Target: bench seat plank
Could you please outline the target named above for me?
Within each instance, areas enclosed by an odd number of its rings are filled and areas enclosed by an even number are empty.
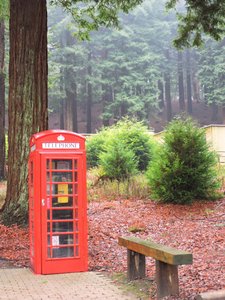
[[[119,245],[126,247],[128,249],[144,255],[149,256],[157,260],[168,264],[175,265],[192,264],[193,259],[192,254],[189,253],[185,251],[174,249],[174,248],[158,244],[151,241],[146,241],[139,238],[133,237],[119,237],[118,240]]]

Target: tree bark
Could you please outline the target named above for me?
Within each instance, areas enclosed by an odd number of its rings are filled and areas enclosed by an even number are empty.
[[[0,180],[1,180],[5,179],[5,78],[4,67],[5,47],[5,39],[4,37],[5,33],[4,20],[0,20]]]
[[[88,76],[89,77],[87,85],[87,133],[91,133],[92,131],[92,85],[90,81],[90,79],[92,76],[92,68],[91,64],[92,54],[90,50],[88,57]]]
[[[65,129],[65,101],[64,97],[62,97],[60,103],[59,113],[60,125],[60,129]],[[64,82],[63,84],[64,78],[62,67],[60,69],[60,91],[62,96],[63,92],[63,88]]]
[[[72,85],[73,87],[73,103],[72,107],[73,115],[73,130],[74,132],[78,132],[78,110],[77,106],[78,108],[77,93],[77,85],[74,81]],[[75,81],[75,78],[74,79]]]
[[[170,75],[169,73],[165,73],[165,77],[164,75],[165,81],[165,91],[166,107],[167,117],[167,121],[170,122],[172,118],[172,111],[171,94],[171,80]]]
[[[187,110],[190,115],[192,115],[193,110],[192,109],[192,91],[191,80],[191,76],[190,55],[190,51],[188,48],[186,51],[186,72],[187,88]]]
[[[170,73],[171,71],[169,67],[170,57],[170,51],[168,48],[165,53],[165,56],[167,60],[167,65],[168,65],[165,72],[164,76],[165,88],[165,99],[166,105],[167,121],[170,122],[172,118],[172,111],[171,94],[171,78]]]
[[[214,101],[211,105],[212,112],[211,119],[212,123],[216,124],[218,121],[218,115],[219,111],[218,104]]]
[[[28,170],[27,166],[29,151],[29,142],[30,136],[34,133],[47,129],[48,120],[47,111],[47,15],[46,0],[10,0],[10,52],[9,75],[9,147],[8,170],[7,195],[5,204],[3,208],[3,220],[5,224],[15,223],[20,224],[27,222],[28,200]]]
[[[159,105],[160,109],[163,109],[165,107],[164,98],[164,87],[163,82],[162,80],[158,80],[158,84],[159,96]]]
[[[183,71],[183,55],[181,51],[178,51],[178,79],[179,97],[179,106],[180,112],[186,111],[185,110],[185,105],[184,88]]]

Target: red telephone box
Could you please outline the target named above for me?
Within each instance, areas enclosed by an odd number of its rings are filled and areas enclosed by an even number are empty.
[[[29,214],[30,236],[30,254],[31,266],[34,272],[38,274],[46,274],[87,271],[87,212],[86,189],[86,167],[85,138],[72,132],[60,130],[48,130],[33,135],[30,140],[29,173]]]

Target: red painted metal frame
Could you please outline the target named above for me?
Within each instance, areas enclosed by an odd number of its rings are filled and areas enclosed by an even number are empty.
[[[30,255],[31,267],[36,274],[46,274],[87,271],[88,265],[87,234],[87,210],[86,187],[86,165],[85,138],[72,132],[60,130],[49,130],[33,135],[30,140],[30,146],[31,150],[29,158],[29,213],[30,235]],[[74,174],[77,172],[77,183],[74,175],[70,182],[64,183],[72,186],[73,205],[67,209],[73,212],[73,220],[67,219],[58,220],[57,223],[64,222],[73,222],[73,226],[78,222],[78,232],[74,227],[71,233],[67,231],[58,233],[58,236],[65,234],[69,234],[73,236],[73,243],[71,247],[79,247],[79,255],[74,255],[70,257],[56,257],[58,258],[47,257],[47,249],[54,249],[52,239],[49,247],[47,237],[47,223],[52,224],[57,221],[47,220],[47,209],[52,218],[53,211],[61,210],[66,210],[66,206],[62,208],[56,208],[52,207],[53,196],[50,192],[52,198],[48,199],[47,190],[47,160],[51,161],[53,160],[72,161],[72,170],[60,170],[48,169],[49,174],[57,171],[70,172]],[[57,234],[50,231],[49,236],[50,239]],[[77,196],[75,194],[75,185],[78,185]],[[71,149],[70,144],[76,145],[75,149]],[[77,170],[75,170],[75,161],[78,162]],[[79,237],[79,244],[77,244],[75,237]],[[50,184],[51,188],[55,183],[51,180]],[[74,202],[78,196],[78,205]],[[57,248],[64,248],[61,244]],[[65,248],[70,247],[67,243]],[[49,207],[49,201],[51,201],[51,205]],[[52,230],[52,225],[49,226]]]

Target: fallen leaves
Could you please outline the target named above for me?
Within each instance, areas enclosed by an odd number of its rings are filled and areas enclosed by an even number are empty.
[[[159,204],[151,201],[135,200],[91,202],[88,209],[89,243],[89,270],[98,270],[110,272],[125,272],[127,268],[126,263],[126,249],[119,246],[117,241],[119,236],[128,236],[132,235],[146,239],[151,239],[156,242],[191,252],[194,258],[193,265],[179,266],[180,298],[170,298],[182,300],[193,299],[196,294],[210,290],[225,289],[225,225],[225,199],[215,202],[201,202],[188,206],[163,204]],[[27,227],[23,229],[15,226],[9,228],[0,224],[0,259],[6,259],[11,261],[14,266],[20,267],[29,266],[29,236]],[[147,258],[147,273],[150,278],[154,278],[155,267],[153,259]],[[133,226],[144,228],[144,231],[138,231],[134,233],[129,232],[129,228]]]

